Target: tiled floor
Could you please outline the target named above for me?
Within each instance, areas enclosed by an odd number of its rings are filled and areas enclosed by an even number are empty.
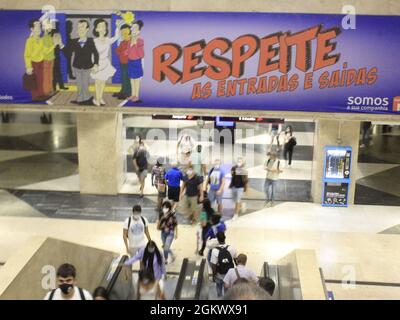
[[[277,196],[280,201],[272,208],[263,208],[263,175],[262,166],[269,141],[264,127],[256,126],[254,132],[237,140],[240,150],[247,143],[254,147],[254,164],[249,167],[250,191],[246,198],[247,212],[235,221],[230,220],[233,211],[230,193],[227,189],[224,195],[224,215],[227,221],[227,240],[241,252],[248,254],[250,267],[258,274],[264,261],[274,263],[295,248],[314,249],[326,279],[342,280],[349,268],[354,269],[357,281],[370,281],[400,283],[398,269],[400,254],[398,249],[400,218],[400,187],[399,130],[381,136],[373,135],[372,145],[361,149],[357,174],[356,202],[375,205],[356,205],[349,208],[324,208],[317,204],[309,203],[311,171],[313,123],[292,120],[292,124],[300,139],[295,153],[294,168],[285,170],[277,188]],[[53,115],[53,124],[40,124],[39,115],[18,114],[13,118],[17,123],[0,124],[0,263],[4,262],[28,241],[30,236],[36,234],[50,236],[123,253],[123,244],[121,236],[121,223],[130,213],[133,204],[141,203],[144,209],[143,214],[152,222],[156,220],[155,203],[155,190],[148,181],[145,191],[146,197],[141,201],[133,194],[138,192],[137,178],[128,165],[125,184],[119,196],[95,196],[79,194],[79,180],[74,119],[62,114]],[[172,246],[178,256],[177,261],[167,267],[169,271],[177,272],[184,257],[199,259],[194,253],[196,228],[189,225],[187,220],[178,209],[180,228],[178,240]],[[353,291],[344,291],[340,285],[329,284],[327,288],[333,290],[336,299],[371,298],[398,298],[398,289],[358,287]],[[126,132],[125,151],[131,145],[136,134],[146,132],[155,124],[148,118],[135,117],[125,119]],[[176,141],[148,141],[156,151],[153,158],[160,155],[173,157]],[[194,127],[193,122],[175,121],[179,130]],[[158,232],[153,223],[149,227],[154,238],[160,243]],[[160,121],[156,124],[165,131],[169,127],[167,122]],[[206,140],[201,142],[210,149],[212,144]],[[164,148],[158,148],[157,143],[164,144]]]

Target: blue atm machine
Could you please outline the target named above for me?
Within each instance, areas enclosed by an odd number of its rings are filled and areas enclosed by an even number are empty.
[[[350,184],[351,159],[352,155],[352,148],[343,146],[326,146],[325,150],[324,175],[323,180],[323,193],[322,206],[348,207],[348,196]]]

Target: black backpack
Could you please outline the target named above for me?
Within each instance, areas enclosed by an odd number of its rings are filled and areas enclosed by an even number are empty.
[[[217,273],[224,275],[230,270],[228,269],[234,268],[233,258],[228,250],[229,246],[223,247],[218,246],[220,247],[216,247],[217,250],[219,250],[218,260],[216,268]]]
[[[86,300],[84,293],[82,288],[78,287],[78,289],[81,300]],[[53,299],[55,292],[58,289],[53,289],[51,292],[48,300],[53,300]]]
[[[292,147],[296,146],[297,145],[297,141],[295,137],[293,135],[290,140],[290,143]]]

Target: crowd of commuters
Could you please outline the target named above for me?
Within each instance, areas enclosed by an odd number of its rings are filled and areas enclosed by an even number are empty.
[[[271,279],[259,279],[253,271],[247,267],[247,255],[237,252],[234,246],[226,243],[227,228],[223,212],[223,195],[228,174],[223,168],[219,159],[215,160],[209,171],[202,155],[202,148],[200,144],[195,147],[193,139],[187,135],[179,140],[177,148],[177,159],[168,170],[162,158],[158,158],[155,165],[151,168],[151,183],[157,190],[157,213],[156,226],[159,231],[162,244],[161,251],[149,232],[149,223],[146,217],[142,216],[142,208],[139,204],[133,206],[131,215],[123,222],[123,239],[126,251],[130,258],[121,265],[128,268],[139,261],[140,266],[138,276],[136,298],[142,300],[165,300],[162,283],[166,276],[166,266],[175,261],[176,257],[171,248],[174,240],[178,239],[178,221],[176,213],[177,207],[180,202],[184,213],[193,225],[198,225],[196,253],[200,256],[206,255],[216,289],[217,296],[232,299],[269,299],[274,292],[274,284]],[[102,287],[96,288],[93,295],[77,286],[75,268],[69,264],[63,264],[57,271],[58,288],[48,293],[44,299],[51,300],[108,300],[106,289]],[[243,208],[242,197],[248,190],[249,179],[244,159],[239,157],[231,169],[231,177],[229,186],[234,204],[234,218],[238,217]],[[140,136],[131,147],[130,150],[140,186],[140,197],[143,197],[146,178],[150,164],[148,148]],[[274,204],[276,184],[283,169],[275,151],[269,151],[264,166],[266,172],[265,189],[267,206]],[[293,147],[297,144],[290,126],[285,131],[284,156],[291,165]],[[279,131],[274,136],[279,144]],[[272,127],[274,133],[279,128]]]

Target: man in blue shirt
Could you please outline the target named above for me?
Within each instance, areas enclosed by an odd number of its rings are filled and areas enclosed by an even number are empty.
[[[216,201],[218,206],[217,210],[220,215],[222,215],[222,199],[225,182],[225,174],[221,167],[221,162],[219,159],[215,160],[213,168],[210,171],[208,175],[206,185],[211,184],[208,193],[208,198],[213,206]]]
[[[168,188],[168,199],[173,202],[172,203],[172,211],[175,211],[180,199],[180,186],[181,182],[183,179],[183,174],[179,168],[178,167],[177,163],[173,163],[171,169],[166,173],[165,178],[167,182]]]

